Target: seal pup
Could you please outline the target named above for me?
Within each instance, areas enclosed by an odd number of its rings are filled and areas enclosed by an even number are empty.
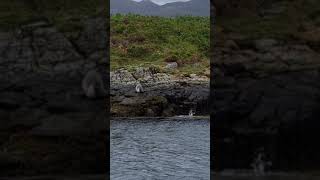
[[[107,95],[107,92],[104,86],[104,84],[101,75],[95,70],[91,70],[87,72],[82,81],[82,88],[86,96],[90,98],[103,97]]]
[[[143,88],[140,82],[138,81],[135,88],[136,93],[142,93],[143,92]]]

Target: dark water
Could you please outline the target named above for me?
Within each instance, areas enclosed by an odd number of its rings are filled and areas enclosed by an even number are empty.
[[[112,120],[111,123],[111,180],[172,180],[178,179],[193,180],[210,180],[210,134],[209,119],[200,118],[195,120],[179,118],[171,118],[162,120],[152,119]]]

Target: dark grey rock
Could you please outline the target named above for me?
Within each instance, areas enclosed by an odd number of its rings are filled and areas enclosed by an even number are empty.
[[[260,40],[256,40],[255,43],[255,48],[261,51],[266,51],[270,48],[278,44],[278,41],[274,39],[258,39]]]
[[[28,102],[31,101],[30,97],[27,96],[22,93],[8,92],[2,92],[4,93],[0,93],[0,105],[1,109],[15,109]]]
[[[100,131],[104,129],[104,119],[99,118],[95,118],[97,117],[96,113],[91,113],[87,112],[89,113],[79,113],[75,114],[71,113],[67,113],[62,115],[52,115],[41,120],[41,124],[31,130],[31,133],[36,135],[51,136],[67,135],[96,134]]]
[[[252,156],[259,148],[264,147],[267,155],[273,163],[272,169],[278,170],[299,169],[307,169],[312,166],[319,169],[319,165],[309,163],[320,158],[318,154],[314,153],[320,149],[311,139],[319,135],[317,119],[320,117],[318,112],[320,92],[319,82],[319,53],[312,50],[305,45],[297,42],[283,42],[271,39],[263,39],[244,43],[236,43],[241,47],[236,51],[224,51],[224,47],[215,47],[215,60],[212,65],[220,72],[212,75],[211,88],[212,117],[215,123],[213,131],[217,133],[215,148],[216,158],[216,164],[217,170],[226,169],[251,169]],[[302,152],[308,149],[308,156]],[[281,151],[285,149],[290,149],[290,151]],[[231,139],[225,142],[224,139]]]

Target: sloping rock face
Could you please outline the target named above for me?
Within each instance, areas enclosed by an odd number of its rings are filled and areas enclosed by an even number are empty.
[[[214,166],[215,170],[232,169],[253,169],[253,165],[259,154],[264,156],[263,162],[267,170],[306,170],[319,169],[319,154],[320,146],[313,139],[319,135],[319,125],[320,89],[319,82],[320,52],[304,43],[291,40],[263,39],[250,40],[243,38],[237,38],[229,36],[229,40],[215,44],[212,65],[211,97],[214,140]]]
[[[193,109],[197,115],[209,115],[209,105],[208,100],[210,88],[209,87],[209,79],[205,77],[199,77],[195,75],[191,77],[178,77],[168,74],[155,72],[148,68],[138,68],[132,72],[122,69],[110,73],[111,88],[110,90],[111,100],[111,115],[117,117],[122,116],[164,116],[187,115],[190,109]],[[143,88],[143,93],[137,93],[135,89],[138,80]]]
[[[60,31],[53,25],[44,21],[39,21],[27,24],[12,32],[0,32],[0,83],[0,149],[6,149],[6,153],[0,150],[0,154],[5,153],[11,158],[7,162],[13,166],[7,165],[5,160],[1,162],[1,172],[10,175],[28,173],[32,174],[54,172],[69,172],[74,171],[86,173],[97,171],[104,172],[105,158],[105,146],[103,142],[107,139],[108,117],[107,98],[97,99],[87,99],[81,89],[81,80],[90,69],[97,69],[104,77],[105,85],[109,84],[108,77],[107,44],[106,21],[104,17],[83,19],[84,28],[77,38],[70,38]],[[50,146],[55,151],[48,150],[46,146]],[[66,166],[58,167],[61,162]]]
[[[1,36],[7,41],[2,41],[0,68],[1,75],[1,109],[8,110],[15,114],[25,111],[36,111],[42,116],[59,115],[69,113],[99,112],[104,113],[105,107],[105,99],[95,100],[89,100],[84,95],[81,88],[81,80],[88,71],[92,69],[101,69],[101,74],[107,74],[107,55],[106,46],[100,45],[107,42],[105,30],[106,24],[104,18],[98,19],[87,19],[88,28],[96,27],[96,30],[85,29],[78,39],[74,40],[68,38],[54,27],[44,22],[38,22],[26,25],[14,33],[9,33],[5,36]],[[8,124],[15,124],[12,120],[8,119]],[[20,121],[16,116],[14,121]],[[20,118],[25,118],[25,116],[21,116]],[[99,36],[100,42],[98,41]],[[101,102],[98,106],[99,101]]]

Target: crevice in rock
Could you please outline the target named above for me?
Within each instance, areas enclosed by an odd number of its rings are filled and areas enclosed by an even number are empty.
[[[31,34],[30,39],[31,37],[30,42],[30,49],[31,47],[33,57],[31,65],[32,71],[34,71],[38,68],[40,67],[39,61],[38,60],[39,56],[37,56],[36,51],[36,49],[34,45],[34,38],[35,38],[33,34]]]
[[[81,50],[81,49],[78,45],[74,40],[66,38],[67,39],[68,39],[68,40],[74,49],[79,55],[85,59],[89,58],[88,57],[88,56],[85,51]]]

